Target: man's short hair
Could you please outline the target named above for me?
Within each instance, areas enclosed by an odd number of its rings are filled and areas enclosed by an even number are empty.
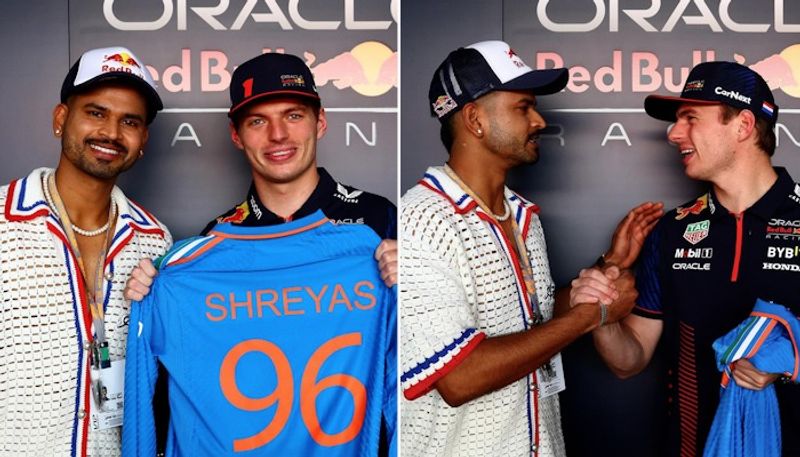
[[[755,126],[757,134],[757,146],[770,156],[773,156],[776,148],[776,136],[773,128],[774,124],[764,118],[759,116],[755,116],[756,122]],[[744,109],[724,104],[721,107],[721,119],[724,125],[728,123]]]
[[[451,117],[442,120],[440,127],[440,138],[449,155],[451,149],[454,142],[454,121],[455,117]]]

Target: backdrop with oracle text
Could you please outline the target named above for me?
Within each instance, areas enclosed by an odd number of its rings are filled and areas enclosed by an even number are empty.
[[[776,131],[778,147],[772,163],[786,167],[796,180],[800,175],[800,3],[777,0],[758,2],[715,0],[686,0],[667,2],[652,0],[506,0],[495,2],[476,0],[446,0],[434,2],[402,2],[401,131],[401,194],[416,183],[429,165],[441,165],[448,157],[439,139],[439,122],[431,117],[427,94],[433,72],[451,50],[482,40],[503,38],[528,65],[538,68],[568,67],[571,83],[560,94],[538,97],[539,109],[549,125],[540,137],[540,158],[537,164],[514,170],[508,185],[540,206],[553,276],[563,286],[607,249],[615,225],[631,207],[645,200],[661,200],[670,208],[696,197],[704,186],[685,177],[678,150],[666,141],[668,124],[645,115],[642,102],[649,93],[678,95],[690,69],[697,63],[713,60],[737,61],[758,71],[768,81],[780,110]],[[620,381],[611,374],[594,351],[591,338],[586,337],[565,352],[566,390],[561,396],[568,456],[637,456],[657,455],[661,446],[665,407],[670,400],[666,384],[658,375],[659,361],[634,379]]]
[[[157,82],[165,107],[151,126],[145,157],[117,181],[124,191],[166,223],[177,239],[198,233],[209,220],[243,200],[251,179],[249,167],[242,153],[231,143],[227,115],[230,105],[228,89],[234,67],[263,52],[285,52],[301,56],[312,70],[328,117],[328,132],[318,146],[318,162],[341,182],[397,200],[397,96],[398,66],[397,43],[399,4],[397,0],[346,0],[340,3],[323,0],[262,1],[172,0],[108,0],[88,2],[48,0],[39,2],[4,2],[0,7],[0,46],[6,59],[6,70],[0,78],[0,90],[7,108],[0,130],[5,146],[0,174],[2,184],[26,175],[34,166],[56,166],[61,145],[52,134],[51,115],[65,74],[82,52],[92,48],[119,45],[130,48],[145,64]]]

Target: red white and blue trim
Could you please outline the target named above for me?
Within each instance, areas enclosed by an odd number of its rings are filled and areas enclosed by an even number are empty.
[[[89,353],[84,348],[84,342],[94,341],[94,333],[89,304],[87,300],[86,287],[79,265],[57,213],[53,212],[46,202],[43,186],[43,177],[53,171],[47,168],[40,168],[32,171],[27,177],[13,181],[9,185],[5,204],[2,209],[5,219],[11,222],[34,222],[42,219],[47,229],[59,243],[57,247],[61,251],[70,292],[76,332],[77,368],[73,411],[75,419],[72,427],[71,456],[85,456],[87,452],[88,435],[90,427],[90,388]],[[135,231],[166,237],[166,233],[155,218],[137,204],[128,200],[119,188],[113,187],[112,196],[118,207],[116,227],[104,266],[105,272],[113,275],[115,268],[114,262],[116,257],[133,238]],[[104,310],[108,307],[112,282],[105,279]],[[83,417],[79,418],[79,411],[85,411]]]
[[[529,329],[534,319],[533,307],[525,285],[525,280],[514,245],[515,241],[508,238],[500,225],[493,216],[486,213],[471,196],[467,193],[440,168],[430,168],[419,183],[448,201],[456,214],[463,215],[473,211],[480,219],[484,221],[495,240],[504,253],[514,273],[519,309],[519,317],[523,329]],[[456,336],[440,350],[418,363],[401,375],[401,385],[405,398],[413,400],[429,392],[436,382],[460,364],[478,345],[487,336],[480,329],[468,328]],[[527,239],[534,214],[539,214],[539,207],[506,188],[504,192],[504,196],[520,229],[523,240]],[[528,428],[531,442],[539,442],[538,395],[531,395],[532,389],[527,388],[527,397]],[[527,376],[529,387],[536,384],[535,372]]]

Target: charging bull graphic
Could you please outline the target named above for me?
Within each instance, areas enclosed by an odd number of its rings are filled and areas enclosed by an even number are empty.
[[[118,53],[109,55],[104,57],[104,62],[115,62],[128,67],[134,67],[141,70],[141,66],[133,57],[126,53]]]
[[[702,211],[708,207],[708,194],[706,194],[696,200],[693,204],[687,207],[677,207],[675,220],[681,220],[691,214],[694,215],[699,215]]]
[[[374,41],[368,41],[359,44],[353,48],[321,63],[314,65],[316,58],[315,54],[308,52],[303,53],[306,63],[313,72],[315,81],[318,87],[331,83],[335,87],[341,90],[349,87],[353,90],[362,95],[373,97],[384,94],[397,85],[397,53],[381,43]]]
[[[786,94],[796,98],[800,98],[800,44],[795,44],[786,48],[779,53],[767,57],[752,64],[746,64],[744,55],[734,54],[734,60],[738,63],[749,66],[753,70],[760,74],[768,84],[771,90],[780,89]]]

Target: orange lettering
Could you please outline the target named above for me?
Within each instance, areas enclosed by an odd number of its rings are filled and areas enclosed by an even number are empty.
[[[248,451],[264,446],[280,434],[290,417],[294,398],[294,381],[290,363],[281,349],[273,343],[262,339],[251,339],[240,342],[228,351],[221,364],[219,375],[220,386],[224,396],[234,407],[247,411],[261,411],[277,403],[275,413],[271,421],[257,434],[244,438],[234,440],[233,445],[234,452]],[[360,433],[365,419],[367,400],[366,386],[357,378],[344,373],[334,373],[317,380],[323,365],[335,353],[345,348],[361,346],[362,338],[360,333],[348,333],[330,339],[317,348],[308,360],[301,379],[300,398],[300,410],[303,422],[314,440],[320,445],[329,447],[346,443],[354,439]],[[275,367],[277,382],[273,391],[264,397],[253,398],[245,395],[239,390],[236,380],[237,365],[243,356],[252,352],[257,352],[267,356]],[[334,434],[329,434],[323,430],[317,410],[317,398],[324,391],[331,388],[345,389],[353,399],[353,415],[344,430]],[[323,410],[323,417],[327,417],[331,412]]]
[[[318,348],[309,360],[301,380],[301,414],[304,422],[314,440],[322,446],[334,446],[346,443],[354,439],[361,431],[366,413],[367,395],[365,386],[355,377],[341,373],[332,374],[318,381],[316,379],[325,361],[334,353],[344,348],[354,346],[360,346],[362,342],[361,333],[349,333],[331,339]],[[354,412],[351,421],[345,429],[335,434],[328,434],[322,429],[316,409],[316,399],[321,392],[332,387],[343,388],[349,392],[353,399]]]
[[[352,305],[344,289],[341,284],[336,284],[336,285],[333,291],[333,295],[329,307],[329,312],[333,312],[334,307],[338,304],[343,304],[347,307],[348,311],[353,311]]]
[[[299,310],[291,310],[288,306],[293,303],[298,303],[302,302],[302,298],[290,298],[288,293],[300,291],[302,287],[290,287],[282,289],[283,301],[283,307],[285,315],[301,315],[305,313],[305,311],[301,309]]]
[[[232,348],[225,357],[220,368],[220,386],[225,397],[234,407],[248,411],[259,411],[267,408],[273,404],[278,403],[275,414],[271,422],[257,434],[246,438],[234,440],[233,446],[235,452],[251,450],[265,445],[279,434],[289,419],[291,413],[293,398],[293,379],[289,361],[279,347],[269,341],[257,339],[243,341]],[[238,388],[235,377],[237,365],[242,356],[250,352],[259,352],[270,358],[276,370],[277,383],[273,392],[265,397],[257,398],[251,398],[244,395]]]
[[[224,305],[224,296],[218,293],[214,293],[206,296],[206,303],[207,307],[212,308],[221,312],[221,315],[215,316],[209,311],[206,312],[206,316],[209,320],[217,322],[223,320],[227,317],[227,310]],[[212,299],[216,299],[221,300],[223,304],[220,304],[212,302]]]
[[[369,281],[364,280],[357,283],[354,288],[355,294],[360,297],[368,299],[368,302],[365,304],[361,304],[357,299],[354,303],[357,308],[364,310],[370,309],[374,307],[376,303],[376,297],[372,293],[365,291],[360,290],[363,288],[367,288],[371,291],[375,289],[375,285]]]
[[[248,291],[246,294],[248,300],[244,302],[235,302],[235,294],[232,292],[230,293],[231,319],[235,320],[237,318],[237,314],[236,307],[247,307],[248,318],[253,318],[252,299],[252,292]]]
[[[327,284],[322,287],[319,295],[315,295],[313,291],[310,287],[305,287],[306,292],[311,296],[314,301],[316,313],[321,313],[321,300],[328,288]]]
[[[262,308],[265,306],[269,306],[273,313],[277,316],[281,316],[281,315],[275,304],[278,299],[278,296],[276,291],[272,289],[265,289],[256,291],[257,314],[260,319],[262,316]],[[262,300],[263,295],[271,295],[271,300]]]

